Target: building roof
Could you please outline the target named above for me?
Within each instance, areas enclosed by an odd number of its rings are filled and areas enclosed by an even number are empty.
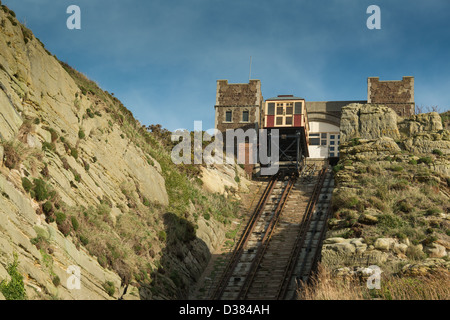
[[[292,96],[294,95],[278,95],[277,97],[273,97],[273,98],[266,99],[266,101],[271,101],[288,100],[304,100],[303,98]]]

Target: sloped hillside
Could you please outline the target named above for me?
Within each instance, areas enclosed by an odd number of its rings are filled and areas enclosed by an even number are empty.
[[[235,217],[238,206],[231,193],[227,199],[223,194],[206,192],[200,175],[201,169],[194,166],[175,166],[170,159],[170,141],[166,130],[151,130],[141,125],[117,98],[101,89],[93,82],[49,53],[38,39],[15,18],[15,14],[3,5],[0,11],[0,280],[0,298],[10,298],[11,283],[23,281],[25,297],[29,299],[104,299],[113,298],[136,299],[169,299],[185,297],[191,284],[199,277],[209,258],[210,252],[222,244],[225,232]],[[81,285],[79,289],[71,289],[66,280],[74,278],[67,272],[70,266],[79,267],[81,274]],[[230,176],[234,189],[238,189],[245,179],[233,179],[242,169],[238,167],[228,171]]]
[[[372,265],[378,265],[385,275],[423,275],[438,269],[449,270],[450,232],[450,132],[444,129],[441,118],[437,113],[419,114],[407,119],[399,118],[391,108],[372,105],[353,104],[343,108],[341,123],[341,133],[342,143],[340,147],[341,160],[334,168],[337,185],[333,194],[333,216],[329,223],[329,228],[322,252],[322,264],[341,275],[361,275],[365,267]]]

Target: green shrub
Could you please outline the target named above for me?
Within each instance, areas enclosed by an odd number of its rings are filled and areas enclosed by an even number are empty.
[[[352,139],[351,140],[351,146],[353,147],[361,144],[359,140],[359,138],[354,138]]]
[[[87,237],[83,235],[80,235],[79,238],[81,242],[84,246],[87,246],[89,243],[89,241]]]
[[[83,130],[84,129],[80,129],[78,133],[79,140],[80,139],[84,139],[85,138],[85,134]]]
[[[42,150],[45,151],[47,150],[51,152],[54,152],[56,149],[55,145],[52,143],[51,143],[44,141],[42,144]]]
[[[432,161],[431,157],[421,157],[418,161],[419,165],[421,163],[429,164],[428,165],[432,163]]]
[[[65,222],[66,218],[66,215],[62,212],[56,212],[55,217],[56,215],[56,222],[59,226],[60,225],[64,222]]]
[[[2,293],[6,300],[24,300],[27,298],[24,284],[23,277],[18,270],[18,266],[19,264],[17,254],[14,254],[14,259],[13,263],[9,264],[7,268],[7,271],[11,278],[10,282],[7,283],[4,279],[0,283],[0,292]]]
[[[75,218],[77,217],[72,216],[71,219],[72,226],[74,231],[78,231],[79,227],[79,223],[77,219]]]
[[[71,151],[71,156],[76,159],[78,159],[78,151],[74,148],[72,148]]]
[[[398,201],[395,207],[396,210],[401,212],[408,213],[412,212],[414,209],[414,207],[406,200],[402,200]]]
[[[88,116],[91,118],[94,118],[95,116],[91,109],[89,107],[86,111]],[[83,92],[84,95],[87,93]]]
[[[47,216],[52,212],[53,208],[52,202],[48,201],[44,203],[42,207],[44,214]]]
[[[397,216],[389,214],[383,214],[379,216],[378,217],[378,227],[388,230],[391,229],[401,228],[406,225],[405,224],[405,223],[402,219]]]
[[[336,173],[343,169],[344,166],[341,164],[339,164],[333,167],[333,172]]]
[[[434,149],[433,151],[432,149],[432,154],[438,155],[439,156],[443,156],[443,152],[442,151],[438,149]]]
[[[427,216],[431,216],[440,214],[442,211],[440,209],[436,208],[430,208],[426,210],[425,215]]]
[[[24,189],[26,192],[30,192],[31,188],[32,190],[33,185],[29,179],[25,177],[23,178],[22,179],[22,185]]]
[[[393,171],[394,171],[398,172],[403,170],[403,167],[402,166],[394,165],[389,168]]]
[[[417,165],[418,162],[416,161],[418,160],[412,159],[409,161],[409,164],[413,165]]]
[[[115,287],[114,283],[110,281],[106,281],[103,285],[103,287],[109,296],[113,297],[115,292]]]
[[[44,201],[48,199],[49,197],[49,195],[46,183],[43,180],[39,179],[34,179],[34,190],[33,188],[34,194],[34,198],[38,201]]]
[[[158,233],[158,237],[160,241],[166,241],[167,237],[167,235],[165,231],[163,230],[162,230]]]
[[[398,190],[403,190],[408,189],[410,182],[404,179],[402,179],[398,181],[391,185],[391,189]]]
[[[53,277],[52,281],[55,287],[58,287],[59,286],[61,282],[59,276],[57,276],[57,275]]]

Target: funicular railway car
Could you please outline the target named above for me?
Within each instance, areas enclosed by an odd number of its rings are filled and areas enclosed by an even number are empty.
[[[277,97],[266,99],[264,107],[264,113],[263,128],[268,130],[268,139],[273,135],[278,133],[278,145],[276,150],[269,150],[269,155],[277,151],[279,155],[279,166],[297,170],[298,173],[304,164],[305,158],[309,157],[308,146],[309,136],[308,138],[309,127],[305,99],[289,95],[278,95]],[[269,141],[267,146],[271,147]]]

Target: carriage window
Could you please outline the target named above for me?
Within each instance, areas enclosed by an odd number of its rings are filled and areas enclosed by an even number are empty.
[[[302,103],[300,102],[295,102],[295,114],[301,114],[302,112]]]
[[[232,122],[232,111],[226,111],[225,121],[228,122]]]
[[[285,124],[288,125],[292,125],[292,117],[286,117],[285,120]]]
[[[292,115],[293,113],[293,107],[291,106],[287,107],[286,108],[286,114],[288,115]]]
[[[277,115],[282,115],[283,113],[283,107],[277,107]]]
[[[276,125],[283,125],[283,118],[281,117],[276,117]]]
[[[274,115],[275,113],[275,103],[268,103],[268,115]]]
[[[242,121],[244,122],[248,122],[249,120],[249,111],[243,111],[242,117]]]

